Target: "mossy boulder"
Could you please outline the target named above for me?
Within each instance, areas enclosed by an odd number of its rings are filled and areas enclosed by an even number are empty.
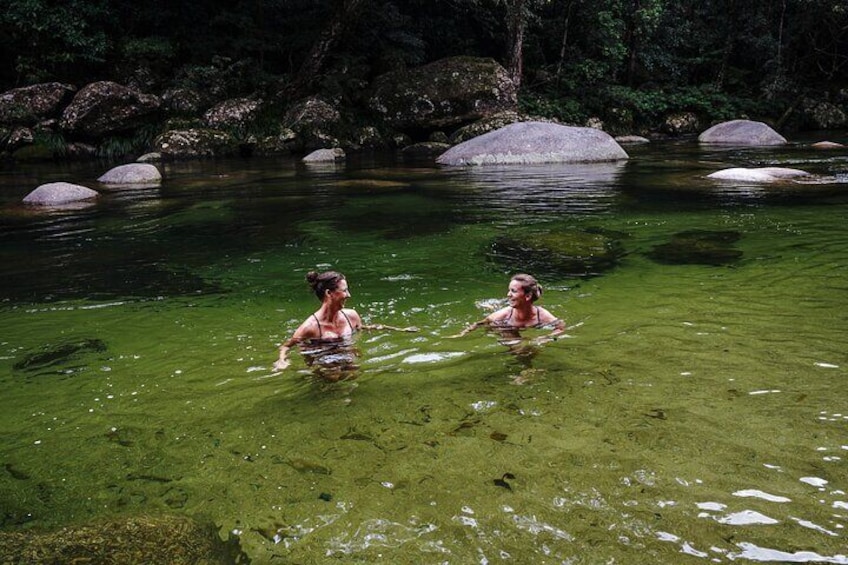
[[[0,94],[0,123],[7,124],[20,124],[33,125],[42,120],[57,117],[64,105],[72,99],[76,89],[72,85],[54,82],[50,82],[13,89]]]
[[[368,104],[370,109],[382,119],[386,125],[399,130],[416,131],[431,131],[468,123],[500,112],[517,110],[517,90],[506,70],[493,59],[470,57],[449,57],[418,68],[384,74],[375,80]]]
[[[664,264],[699,264],[717,266],[729,265],[738,261],[743,256],[743,252],[735,248],[734,244],[741,238],[741,233],[734,231],[690,230],[674,234],[670,240],[666,243],[655,246],[647,255],[656,262]]]
[[[169,130],[157,137],[154,142],[155,150],[161,154],[163,159],[186,159],[208,157],[218,157],[239,154],[239,145],[231,135],[225,132],[217,130],[200,128],[190,128],[181,130]]]
[[[88,138],[101,138],[111,134],[130,131],[148,123],[151,118],[158,113],[161,103],[158,97],[142,93],[129,87],[109,81],[99,81],[87,85],[77,92],[70,104],[63,111],[59,125],[63,132]]]
[[[488,250],[489,259],[506,266],[512,271],[524,271],[543,276],[560,277],[589,277],[601,275],[617,266],[625,253],[622,240],[627,235],[603,230],[570,229],[545,233],[530,233],[502,236],[495,239]]]
[[[133,517],[95,524],[63,528],[57,531],[42,533],[30,530],[23,532],[0,532],[0,562],[7,564],[53,563],[95,563],[103,565],[174,565],[185,564],[222,565],[245,561],[239,548],[221,541],[213,525],[203,525],[187,517],[171,516],[157,517]]]

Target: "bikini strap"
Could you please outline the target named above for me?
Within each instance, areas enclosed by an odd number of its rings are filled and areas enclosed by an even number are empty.
[[[346,313],[342,310],[341,311],[341,312],[345,318],[350,328],[352,333],[355,331],[355,330],[349,318]]]
[[[541,319],[540,310],[539,306],[536,306],[537,322],[537,326],[540,326],[541,324]]]
[[[511,306],[509,314],[504,320],[504,322],[511,320],[512,315],[514,311],[514,307],[513,309]]]
[[[315,320],[319,330],[319,338],[317,339],[322,339],[322,333],[321,326],[320,322],[315,314],[313,312],[312,316]]]

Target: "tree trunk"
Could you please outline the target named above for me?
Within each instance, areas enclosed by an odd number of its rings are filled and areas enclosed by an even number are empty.
[[[506,2],[507,10],[508,47],[507,64],[507,70],[517,89],[520,87],[523,79],[523,43],[527,20],[525,13],[525,4],[526,0],[511,0]]]
[[[563,25],[563,32],[559,55],[555,76],[557,86],[559,86],[560,82],[566,54],[568,34],[572,7],[574,3],[569,1],[565,14]]]
[[[360,10],[367,0],[344,0],[338,8],[327,26],[318,37],[306,56],[293,81],[282,90],[281,97],[285,99],[294,99],[308,93],[315,83],[325,62],[345,28],[357,17]]]

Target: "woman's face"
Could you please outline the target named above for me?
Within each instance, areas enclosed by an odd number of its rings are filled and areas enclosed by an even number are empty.
[[[509,285],[507,295],[507,299],[510,306],[514,308],[519,306],[524,302],[529,300],[529,294],[525,293],[522,284],[516,280],[512,280]]]
[[[327,299],[343,306],[347,298],[351,297],[346,279],[341,279],[338,284],[336,289],[331,291],[329,289],[326,294]]]

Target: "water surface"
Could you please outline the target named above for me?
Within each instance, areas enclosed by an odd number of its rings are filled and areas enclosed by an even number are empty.
[[[108,191],[96,205],[37,214],[16,204],[38,184],[61,179],[91,186],[106,164],[7,167],[0,172],[0,328],[0,505],[0,527],[7,531],[58,527],[113,515],[180,513],[215,522],[223,538],[236,538],[253,562],[522,563],[848,562],[845,525],[848,521],[848,401],[845,345],[848,323],[848,153],[810,150],[803,144],[768,150],[699,148],[691,142],[634,147],[626,164],[448,169],[381,156],[353,157],[343,166],[307,167],[290,158],[164,164],[160,189]],[[525,268],[493,260],[491,243],[501,236],[570,231],[614,233],[624,252],[617,265],[589,278],[539,273],[546,290],[540,303],[573,326],[567,339],[514,351],[483,332],[447,339],[504,296],[510,274]],[[284,373],[272,372],[277,347],[318,304],[303,281],[307,270],[332,268],[348,274],[353,306],[369,322],[421,328],[414,334],[368,331],[357,336],[359,367],[353,379],[330,383],[317,379],[299,354]],[[739,258],[720,264],[671,264],[652,257],[652,250],[691,230],[739,235],[730,245]],[[819,175],[820,183],[774,187],[712,182],[704,175],[727,166],[795,166]]]

